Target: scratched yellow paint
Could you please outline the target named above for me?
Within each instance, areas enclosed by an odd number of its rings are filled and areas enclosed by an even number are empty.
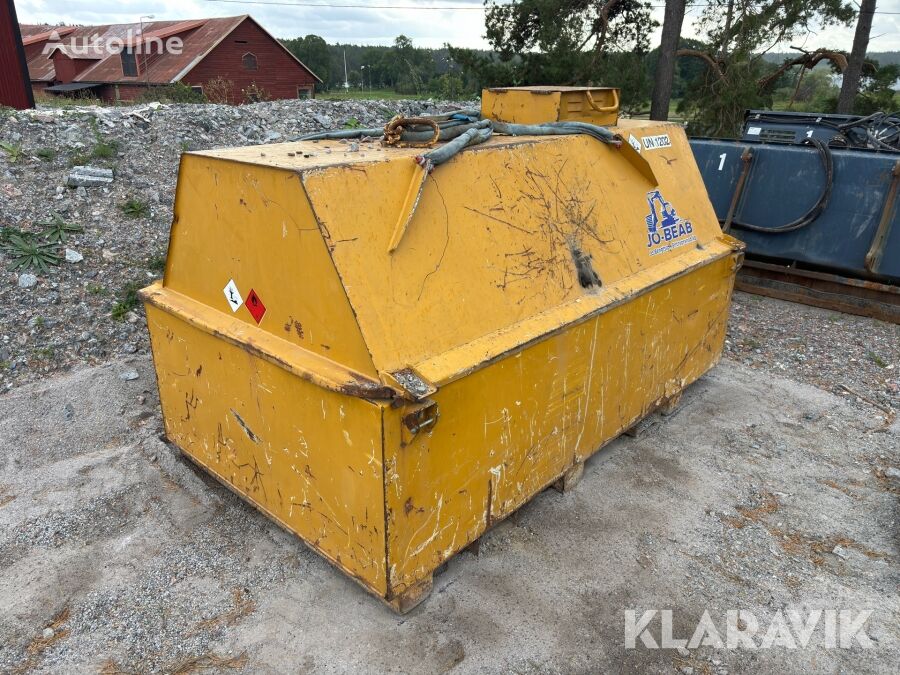
[[[183,155],[175,204],[165,283],[168,290],[189,296],[209,306],[226,308],[224,287],[233,278],[244,300],[251,289],[255,290],[268,310],[259,327],[302,347],[367,374],[376,374],[322,237],[296,174],[274,169],[241,166],[198,155]],[[249,325],[257,325],[245,305],[233,315]]]
[[[493,522],[506,516],[562,474],[573,462],[582,461],[645,415],[666,398],[695,380],[718,360],[723,343],[735,261],[727,257],[648,293],[451,383],[434,395],[442,416],[432,432],[418,435],[412,445],[385,449],[389,478],[386,495],[390,517],[388,532],[392,584],[402,587],[426,576],[451,555],[478,537]]]
[[[167,437],[196,461],[353,576],[380,594],[386,593],[383,480],[380,406],[360,398],[343,396],[307,382],[233,344],[218,339],[151,305],[147,309]]]
[[[184,452],[395,608],[405,612],[426,594],[435,568],[546,486],[709,369],[719,358],[740,245],[722,235],[682,130],[670,124],[623,122],[618,131],[638,145],[645,135],[669,139],[632,155],[587,137],[499,138],[464,152],[429,175],[420,202],[396,251],[387,251],[422,150],[322,141],[189,154],[182,163],[165,279],[144,291],[167,434]],[[652,243],[651,226],[660,199],[668,204],[667,218],[683,227],[675,247]],[[233,311],[223,289],[232,279],[246,302],[252,288],[267,308],[258,323],[245,302]],[[404,384],[403,371],[420,378],[423,390]],[[599,280],[584,286],[586,269]]]

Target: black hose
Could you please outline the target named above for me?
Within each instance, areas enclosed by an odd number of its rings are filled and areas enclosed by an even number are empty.
[[[815,146],[821,160],[825,179],[825,184],[819,197],[813,206],[804,214],[798,218],[786,224],[776,227],[766,227],[735,221],[731,223],[731,227],[771,234],[777,234],[795,231],[803,228],[814,222],[827,206],[832,192],[834,175],[833,160],[831,152],[826,144],[816,138],[806,138],[803,144]]]

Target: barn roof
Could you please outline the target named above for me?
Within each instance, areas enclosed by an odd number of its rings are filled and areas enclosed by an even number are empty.
[[[240,16],[183,21],[152,21],[143,23],[143,36],[140,23],[93,26],[45,26],[21,25],[23,40],[28,46],[46,43],[41,51],[31,55],[27,63],[31,81],[52,82],[55,78],[55,70],[52,58],[55,43],[60,42],[63,52],[73,58],[89,59],[97,62],[77,74],[72,82],[101,83],[169,84],[180,80],[198,64],[236,28],[248,19],[265,31],[249,14]],[[138,76],[123,76],[121,60],[118,51],[103,50],[101,58],[97,58],[97,49],[89,47],[93,43],[117,40],[126,46],[137,48],[142,41],[159,39],[164,41],[176,36],[184,42],[180,54],[151,54],[144,70],[143,57],[139,57],[142,66]],[[300,65],[321,81],[309,68],[295,58]],[[275,43],[281,44],[270,35]]]

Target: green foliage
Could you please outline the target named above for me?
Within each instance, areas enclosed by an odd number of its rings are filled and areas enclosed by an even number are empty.
[[[81,165],[89,163],[90,160],[110,160],[117,157],[119,150],[119,145],[118,141],[105,139],[100,131],[96,116],[89,116],[88,122],[95,140],[95,144],[90,153],[79,153],[78,160],[81,160],[72,165]]]
[[[203,87],[207,100],[211,103],[226,104],[233,103],[234,91],[234,86],[233,82],[222,77],[216,77],[206,83]]]
[[[438,77],[438,85],[437,89],[440,97],[447,100],[457,100],[465,97],[465,88],[463,79],[459,75],[452,73],[447,73]]]
[[[91,157],[92,156],[83,150],[78,149],[72,151],[68,162],[70,167],[79,166],[83,166],[89,164]]]
[[[245,103],[256,103],[271,100],[271,97],[267,90],[253,82],[252,82],[250,86],[241,91],[243,99]]]
[[[735,55],[732,62],[723,68],[721,77],[711,69],[707,69],[693,84],[677,107],[677,111],[688,119],[687,129],[689,134],[716,137],[735,137],[741,128],[745,110],[751,108],[771,108],[773,99],[771,93],[759,92],[759,80],[775,67],[759,59],[745,56],[741,58]]]
[[[782,97],[786,87],[796,86],[798,74],[796,68],[787,71],[773,83],[769,77],[776,71],[776,66],[764,58],[766,53],[779,43],[789,43],[794,38],[807,34],[810,25],[827,26],[851,24],[855,16],[853,5],[842,0],[760,0],[749,12],[736,3],[718,2],[706,4],[694,26],[704,37],[704,45],[693,54],[704,70],[692,81],[677,109],[688,117],[688,131],[692,134],[727,137],[736,136],[740,129],[744,111],[749,108],[770,108],[773,104],[773,89]],[[827,83],[814,78],[805,105],[827,105],[828,96]]]
[[[36,151],[35,156],[44,161],[53,161],[56,157],[57,154],[55,150],[51,148],[41,148]]]
[[[139,282],[130,282],[119,292],[119,299],[113,306],[111,310],[111,315],[114,320],[118,321],[122,321],[129,312],[137,308],[140,303],[140,297],[138,292],[143,285]]]
[[[641,0],[625,0],[613,5],[582,0],[524,0],[509,4],[500,4],[491,0],[486,13],[486,35],[495,51],[490,53],[447,47],[450,59],[461,67],[463,88],[469,91],[495,86],[547,84],[600,84],[621,87],[623,109],[634,114],[648,103],[651,84],[648,54],[651,33],[658,24],[650,17],[650,4]]]
[[[733,17],[729,20],[729,2],[711,2],[705,5],[695,26],[704,35],[711,54],[728,55],[734,53],[739,55],[752,54],[760,56],[778,44],[791,44],[791,40],[808,34],[813,24],[819,28],[850,24],[855,18],[855,5],[843,0],[759,0],[753,3],[752,10],[739,3],[731,5]]]
[[[316,35],[308,35],[302,38],[296,38],[283,41],[287,48],[323,81],[323,85],[317,85],[317,88],[328,86],[331,73],[331,49],[324,39]]]
[[[127,217],[136,219],[146,217],[150,215],[150,209],[147,203],[135,198],[130,198],[121,205],[121,210]]]
[[[47,272],[50,266],[58,265],[62,259],[58,254],[55,244],[40,241],[32,236],[22,233],[8,234],[1,247],[12,259],[11,270],[24,269],[35,269],[42,272]]]
[[[108,141],[100,140],[94,147],[91,153],[91,158],[96,159],[113,159],[118,155],[119,145],[117,141]]]
[[[163,273],[165,269],[166,261],[166,255],[157,255],[152,258],[148,261],[147,268],[151,271],[157,273]]]
[[[197,104],[206,103],[207,99],[204,93],[195,90],[191,87],[181,82],[177,82],[168,85],[151,87],[138,98],[139,103],[155,102],[168,103],[186,103]]]
[[[54,244],[61,244],[66,242],[71,234],[83,232],[83,228],[76,224],[66,222],[59,213],[52,212],[49,220],[39,222],[35,224],[43,226],[41,236],[48,242]]]
[[[829,70],[823,67],[811,70],[795,67],[779,79],[778,86],[773,93],[773,107],[808,112],[830,112],[834,110],[839,89],[834,83]]]
[[[361,127],[361,123],[355,117],[351,117],[344,123],[343,128],[346,129],[356,129]]]
[[[0,149],[7,155],[7,160],[11,163],[17,163],[24,155],[22,147],[19,145],[6,142],[0,141]]]
[[[863,72],[860,91],[854,103],[853,113],[864,115],[868,115],[879,111],[888,112],[898,109],[897,93],[894,87],[900,78],[900,65],[895,64],[880,66],[876,61],[870,61],[865,64]]]
[[[326,92],[327,99],[379,98],[392,99],[408,97],[417,98],[441,95],[442,75],[453,73],[460,77],[459,64],[454,61],[447,48],[429,49],[416,47],[408,37],[400,35],[392,46],[329,45],[319,36],[309,35],[303,38],[282,40],[286,47],[324,81],[315,88],[320,92]],[[475,94],[475,89],[464,79],[464,96]],[[344,58],[346,54],[347,79],[351,86],[349,90],[344,89]]]

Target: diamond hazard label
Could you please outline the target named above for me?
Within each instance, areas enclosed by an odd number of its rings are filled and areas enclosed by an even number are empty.
[[[243,303],[240,293],[233,279],[228,281],[228,284],[224,287],[223,291],[228,302],[233,312],[237,311]]]
[[[255,290],[251,289],[246,300],[246,306],[257,323],[258,325],[266,312],[266,308],[257,294]]]

